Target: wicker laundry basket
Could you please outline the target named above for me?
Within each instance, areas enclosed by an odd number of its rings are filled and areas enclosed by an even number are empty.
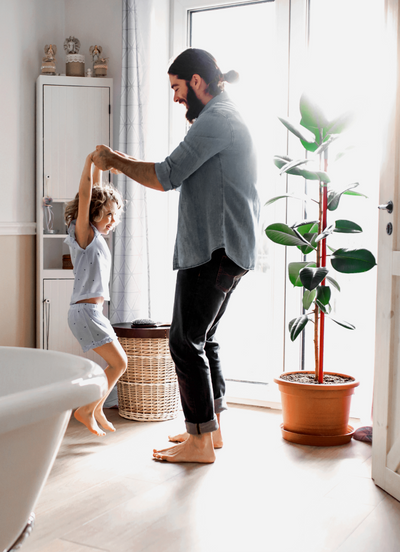
[[[128,419],[140,421],[160,421],[169,420],[177,417],[179,406],[179,390],[174,363],[170,355],[168,339],[169,335],[169,327],[141,328],[132,328],[130,323],[121,323],[113,326],[118,338],[128,357],[128,366],[126,371],[119,380],[117,385],[118,393],[118,407],[120,416]]]

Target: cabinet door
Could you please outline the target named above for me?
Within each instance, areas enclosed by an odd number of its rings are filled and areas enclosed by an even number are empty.
[[[65,352],[88,358],[92,360],[104,368],[107,366],[102,358],[93,351],[84,354],[79,344],[68,327],[68,311],[74,283],[74,279],[45,279],[43,282],[43,348],[58,351]],[[105,309],[107,309],[107,304],[105,303]]]
[[[43,156],[43,195],[58,199],[70,200],[77,193],[82,170],[86,156],[95,149],[96,145],[101,144],[110,145],[110,87],[70,86],[45,85],[43,89],[43,143],[44,147]]]

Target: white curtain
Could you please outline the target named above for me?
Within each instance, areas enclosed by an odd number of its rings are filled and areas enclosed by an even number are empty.
[[[151,317],[150,294],[149,284],[150,278],[147,203],[147,193],[146,188],[122,175],[118,175],[117,186],[126,202],[123,218],[115,230],[114,245],[114,260],[111,291],[111,323],[130,322],[136,318]],[[150,35],[148,3],[138,0],[123,0],[121,111],[118,150],[139,159],[145,159],[146,151],[144,117],[148,95],[147,61],[146,56],[147,49],[142,37]]]

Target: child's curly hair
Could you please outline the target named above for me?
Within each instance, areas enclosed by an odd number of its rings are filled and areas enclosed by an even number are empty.
[[[116,224],[118,224],[123,210],[123,200],[120,192],[111,184],[107,183],[102,185],[96,185],[92,187],[92,195],[90,207],[89,220],[91,222],[98,222],[103,218],[106,203],[110,200],[116,203],[118,210],[116,216]],[[77,193],[74,199],[67,203],[64,216],[67,226],[69,226],[73,220],[76,220],[78,213],[79,197],[79,193]]]

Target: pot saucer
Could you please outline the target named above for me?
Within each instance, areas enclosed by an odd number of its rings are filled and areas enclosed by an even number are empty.
[[[282,437],[286,440],[290,442],[302,445],[315,446],[336,446],[343,445],[349,443],[353,435],[355,430],[352,426],[347,426],[348,432],[342,435],[326,436],[311,435],[292,432],[288,431],[283,428],[283,424],[281,424]]]

